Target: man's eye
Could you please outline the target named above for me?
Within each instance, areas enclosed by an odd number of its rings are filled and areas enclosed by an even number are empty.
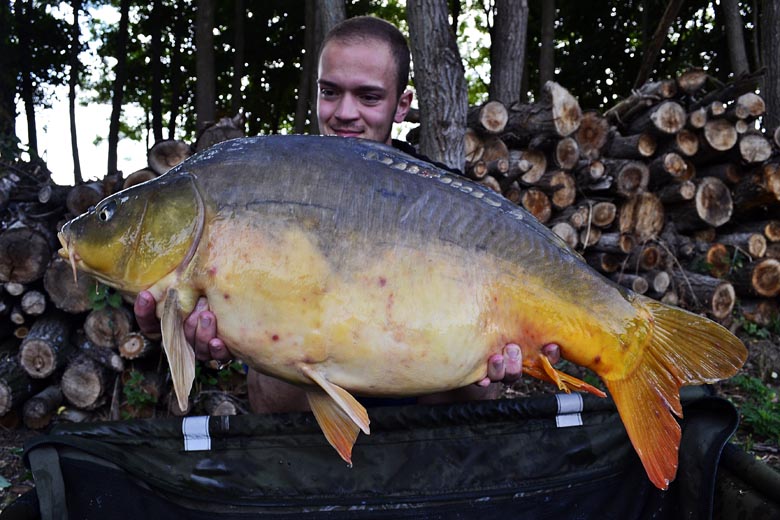
[[[331,97],[335,97],[336,94],[334,90],[330,89],[326,89],[322,88],[324,89],[320,89],[320,96],[326,98]]]
[[[365,96],[361,96],[361,101],[362,99],[363,103],[371,105],[376,104],[381,101],[381,98],[377,96],[371,95],[363,95]]]

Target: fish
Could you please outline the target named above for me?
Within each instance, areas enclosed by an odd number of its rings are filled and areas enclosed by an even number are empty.
[[[486,377],[488,358],[510,342],[521,345],[524,373],[554,384],[562,391],[580,391],[605,396],[598,388],[556,369],[541,351],[546,344],[559,344],[561,357],[593,371],[603,381],[651,482],[665,490],[676,475],[681,431],[680,386],[712,383],[733,376],[746,361],[746,346],[727,329],[705,317],[638,295],[599,274],[549,229],[521,208],[494,192],[463,177],[379,143],[343,137],[288,135],[241,138],[220,143],[191,157],[160,177],[113,194],[61,227],[59,254],[74,266],[130,297],[147,289],[157,298],[163,344],[180,408],[185,409],[195,374],[195,356],[183,333],[183,321],[203,295],[218,318],[219,334],[232,354],[256,370],[304,387],[315,417],[328,441],[348,464],[359,432],[370,433],[370,416],[356,396],[408,397],[463,387]]]

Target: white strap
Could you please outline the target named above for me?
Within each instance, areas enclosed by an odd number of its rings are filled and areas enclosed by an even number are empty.
[[[198,416],[194,417],[185,417],[182,422],[182,431],[184,439],[184,451],[202,451],[211,449],[211,441],[209,433],[209,416]]]
[[[559,428],[577,426],[583,426],[581,414],[583,410],[583,402],[581,394],[576,392],[567,394],[566,393],[556,394],[556,398],[558,406],[558,414],[556,417],[556,423]]]

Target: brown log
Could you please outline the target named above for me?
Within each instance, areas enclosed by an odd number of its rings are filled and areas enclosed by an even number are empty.
[[[483,153],[481,159],[487,163],[500,159],[509,160],[509,151],[507,145],[497,136],[490,136],[483,139]]]
[[[734,124],[725,119],[710,119],[705,125],[703,133],[706,143],[713,149],[720,152],[729,150],[736,145],[738,137]]]
[[[677,85],[673,80],[663,80],[661,81],[645,83],[630,96],[626,98],[605,112],[605,117],[616,123],[627,124],[646,108],[652,106],[658,101],[671,98],[676,93]]]
[[[546,222],[550,219],[552,211],[552,205],[548,196],[542,191],[536,188],[530,188],[524,192],[521,198],[521,203],[524,208],[542,223]]]
[[[653,193],[640,193],[626,201],[620,208],[619,217],[619,231],[622,233],[629,233],[634,234],[639,242],[644,242],[660,235],[664,225],[665,212],[664,207],[660,200]]]
[[[778,126],[774,131],[773,135],[773,139],[775,144],[779,149],[780,147],[780,126]]]
[[[523,152],[523,159],[527,161],[531,164],[531,168],[520,176],[520,180],[524,183],[530,185],[535,184],[545,173],[547,166],[547,160],[545,155],[543,152],[535,150],[527,150]]]
[[[77,334],[77,344],[78,352],[87,356],[101,365],[112,371],[119,373],[124,372],[125,364],[123,359],[114,349],[99,346],[90,341],[84,334]]]
[[[12,198],[12,195],[21,180],[19,176],[11,172],[10,172],[0,177],[0,210],[5,210]]]
[[[590,209],[588,205],[581,205],[577,207],[570,206],[556,213],[555,217],[549,221],[548,226],[551,226],[560,222],[564,222],[571,226],[576,230],[582,229],[588,222],[590,213]]]
[[[688,308],[704,311],[718,319],[724,319],[730,315],[737,299],[733,285],[727,281],[701,274],[685,271],[675,270],[672,274],[673,281],[675,282],[676,292]]]
[[[148,152],[148,163],[150,167],[157,175],[161,175],[180,163],[193,154],[192,147],[183,141],[171,139],[155,142]]]
[[[465,172],[468,177],[473,180],[480,180],[487,176],[488,172],[487,164],[483,160],[479,160],[472,163],[466,163],[465,168]]]
[[[623,255],[627,254],[636,247],[637,240],[635,236],[627,233],[616,233],[603,233],[600,238],[599,242],[594,247],[596,250],[614,254]]]
[[[739,96],[731,107],[727,111],[727,116],[739,119],[754,119],[764,114],[766,110],[766,105],[762,97],[752,91]]]
[[[517,178],[526,173],[534,166],[531,161],[525,158],[525,153],[521,150],[510,150],[508,159],[509,163],[509,170],[507,173],[507,178],[511,178],[512,181],[516,180]]]
[[[14,304],[11,309],[9,316],[9,320],[16,325],[24,325],[26,321],[26,317],[19,304]]]
[[[601,150],[605,147],[609,136],[609,124],[606,118],[602,116],[596,111],[586,111],[583,115],[580,125],[573,137],[577,142],[580,154],[585,158],[593,160],[598,158],[601,154]],[[560,168],[565,166],[559,164]]]
[[[777,242],[773,243],[767,244],[767,248],[766,252],[765,257],[769,258],[780,259],[780,243]]]
[[[706,124],[709,118],[708,112],[705,108],[701,107],[694,110],[688,114],[687,121],[688,126],[695,130],[702,129]]]
[[[131,331],[133,322],[131,313],[124,307],[117,308],[109,306],[103,308],[91,311],[87,316],[84,325],[84,331],[88,338],[97,346],[109,348],[117,348],[124,337]]]
[[[577,185],[582,189],[593,185],[605,177],[606,169],[602,160],[585,160],[579,162],[575,169],[575,177]]]
[[[650,185],[654,188],[665,185],[671,182],[683,182],[693,178],[695,171],[688,162],[676,153],[669,152],[657,157],[648,165],[648,169],[650,178]]]
[[[742,135],[739,139],[738,148],[741,159],[747,164],[763,162],[770,158],[772,154],[772,147],[770,142],[763,135],[753,132]]]
[[[208,393],[202,394],[202,407],[205,414],[211,416],[232,416],[238,414],[238,409],[232,396],[228,392],[210,391]]]
[[[50,205],[48,206],[60,207],[64,206],[66,201],[67,195],[71,188],[68,186],[64,186],[58,185],[52,182],[46,182],[38,191],[37,198],[40,203]]]
[[[593,246],[598,243],[603,233],[603,231],[599,228],[591,226],[587,226],[579,231],[579,241],[585,249]]]
[[[746,212],[755,208],[767,205],[773,205],[780,201],[780,164],[774,164],[770,163],[764,165],[752,173],[743,177],[733,190],[733,197],[734,205],[742,212]]]
[[[600,228],[607,228],[615,221],[617,214],[617,207],[614,203],[606,201],[594,203],[591,209],[590,214],[592,224]]]
[[[659,298],[665,294],[671,285],[671,277],[668,271],[662,270],[652,270],[644,273],[644,276],[648,282],[649,287],[647,292],[650,296]]]
[[[700,142],[696,133],[686,129],[682,129],[663,145],[658,150],[659,155],[671,152],[676,153],[684,157],[693,157],[698,151]]]
[[[145,336],[138,332],[131,332],[124,337],[120,343],[118,348],[120,356],[125,359],[132,360],[145,357],[157,349],[158,344],[150,340]]]
[[[559,140],[556,145],[554,154],[553,156],[555,164],[560,168],[566,170],[571,170],[576,166],[580,155],[579,145],[575,139],[571,137],[566,137]]]
[[[615,254],[587,249],[583,254],[588,264],[598,271],[606,274],[613,273],[619,270],[621,266],[621,258]]]
[[[648,132],[662,134],[674,134],[684,127],[687,117],[685,110],[677,103],[673,101],[663,101],[646,112],[636,119],[629,125],[628,130],[631,133],[637,133]]]
[[[497,178],[501,177],[503,178],[509,171],[509,162],[508,158],[499,158],[486,162],[487,174],[493,176]]]
[[[477,183],[490,189],[500,194],[502,192],[500,182],[492,176],[488,175],[483,178],[477,181]]]
[[[716,228],[709,226],[703,228],[692,231],[692,236],[695,241],[704,242],[714,242],[716,238],[717,233]]]
[[[778,304],[776,300],[760,298],[760,299],[741,298],[739,304],[741,314],[748,320],[761,326],[768,327],[777,319],[779,311]]]
[[[481,159],[484,151],[482,140],[473,128],[467,128],[465,132],[464,139],[465,158],[467,163],[474,163]]]
[[[233,117],[222,117],[216,122],[210,124],[203,129],[197,137],[195,142],[194,149],[197,152],[204,150],[218,143],[244,136],[245,120],[243,114],[240,113]]]
[[[612,280],[621,285],[630,289],[634,292],[640,294],[644,294],[649,290],[649,285],[646,279],[639,275],[617,272],[609,276]]]
[[[33,379],[20,367],[18,360],[15,356],[6,356],[0,359],[0,417],[4,416],[13,410],[18,409],[22,404],[39,390],[41,386],[41,382]]]
[[[58,368],[64,365],[73,348],[69,338],[72,322],[67,316],[59,312],[50,312],[35,321],[23,341],[20,347],[19,357],[21,366],[31,377],[39,379],[50,376]]]
[[[79,272],[78,279],[74,280],[72,269],[68,262],[60,258],[55,258],[48,267],[44,276],[44,287],[52,303],[58,308],[72,314],[82,313],[90,309],[91,303],[89,297],[90,290],[98,283],[91,276]]]
[[[708,116],[716,118],[722,116],[726,113],[727,108],[726,103],[720,100],[713,101],[707,106]]]
[[[125,189],[148,181],[154,179],[159,175],[155,171],[150,168],[143,168],[132,173],[128,175],[126,179],[124,180],[122,188]]]
[[[24,284],[16,282],[6,282],[3,286],[4,290],[11,296],[22,296],[27,289]]]
[[[735,128],[735,129],[739,135],[744,134],[748,132],[751,128],[751,127],[750,123],[745,120],[738,120],[734,122]]]
[[[715,177],[727,184],[733,185],[739,182],[742,177],[741,171],[736,164],[729,162],[730,163],[715,164],[698,168],[697,174],[701,177]]]
[[[638,161],[607,159],[603,159],[607,175],[612,176],[615,180],[612,190],[620,196],[628,198],[633,196],[646,190],[649,183],[649,170],[646,164]]]
[[[712,276],[718,278],[722,278],[726,276],[731,269],[732,261],[732,254],[728,247],[724,244],[718,243],[713,243],[708,245],[703,257],[699,257],[697,263],[703,263],[706,268],[707,273]]]
[[[58,385],[51,385],[42,391],[36,394],[24,403],[23,410],[23,421],[26,427],[33,429],[42,429],[47,427],[56,413],[63,400],[62,392]]]
[[[688,180],[682,182],[667,184],[654,192],[664,205],[671,204],[691,200],[695,197],[696,189],[695,182]]]
[[[573,204],[576,197],[576,184],[573,176],[567,172],[560,170],[553,170],[545,173],[534,186],[543,191],[548,195],[553,206],[559,209],[565,208]]]
[[[502,192],[504,197],[508,200],[514,203],[519,205],[521,202],[522,194],[523,192],[517,181],[514,181],[506,188]]]
[[[505,140],[523,143],[540,134],[557,135],[562,137],[569,136],[578,129],[582,118],[582,113],[577,99],[564,88],[555,82],[548,81],[543,87],[539,102],[531,104],[515,104],[509,109],[508,119],[504,134]]]
[[[79,215],[86,212],[89,208],[95,205],[106,196],[102,182],[94,181],[74,186],[69,192],[66,199],[66,206],[69,212],[73,215]]]
[[[666,292],[660,299],[661,302],[670,305],[675,306],[679,306],[679,296],[675,290],[671,289]]]
[[[719,234],[716,240],[720,243],[738,248],[745,252],[752,258],[761,258],[766,255],[767,241],[763,234],[754,232],[739,233]]]
[[[9,228],[0,234],[0,282],[15,282],[23,284],[29,283],[39,280],[44,274],[52,255],[51,239],[36,229],[24,226]]]
[[[738,294],[748,296],[768,297],[772,298],[780,295],[780,261],[773,258],[766,258],[756,262],[749,262],[741,268],[732,272],[732,277],[734,286]]]
[[[697,190],[693,201],[687,202],[667,208],[669,218],[673,220],[680,231],[685,232],[703,228],[707,225],[717,227],[722,225],[729,221],[733,212],[733,204],[730,191],[724,183],[715,177],[706,177],[696,180]]]
[[[650,157],[655,153],[657,146],[657,140],[651,133],[640,133],[624,136],[620,135],[617,131],[613,131],[610,136],[609,141],[605,149],[604,156],[616,159],[642,159]]]
[[[106,396],[110,389],[114,379],[106,368],[89,357],[82,354],[72,360],[64,371],[61,380],[61,391],[66,400],[78,408],[88,410],[93,410],[104,404]]]
[[[700,68],[693,68],[695,69],[690,69],[677,77],[677,85],[685,94],[694,94],[703,88],[709,78],[707,72]]]
[[[479,133],[492,134],[494,135],[502,133],[507,125],[509,115],[508,110],[504,104],[498,101],[492,100],[480,106],[469,109],[467,116],[467,126],[473,129]]]
[[[658,269],[661,265],[663,258],[663,254],[661,248],[651,243],[646,243],[632,249],[624,262],[628,269],[633,271],[637,270],[642,271],[646,271]]]
[[[24,313],[29,316],[40,316],[46,309],[46,297],[42,292],[35,290],[28,290],[23,296],[21,300],[21,308]]]

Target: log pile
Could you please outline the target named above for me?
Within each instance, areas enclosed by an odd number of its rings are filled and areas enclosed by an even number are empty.
[[[549,82],[538,102],[508,106],[492,101],[470,109],[468,120],[465,174],[525,208],[583,256],[588,263],[615,282],[662,301],[704,313],[728,325],[736,316],[765,327],[778,318],[780,286],[780,130],[762,128],[763,101],[754,93],[751,78],[716,87],[704,72],[694,70],[674,79],[648,83],[605,112],[582,111],[576,99],[562,86]],[[70,187],[54,185],[43,164],[0,164],[0,421],[7,426],[23,423],[31,428],[45,428],[54,420],[114,419],[180,414],[158,338],[142,336],[133,320],[131,305],[83,274],[74,280],[70,265],[58,258],[56,232],[63,223],[111,193],[160,174],[193,153],[193,147],[179,141],[159,142],[150,152],[148,167],[124,177],[120,174]],[[244,377],[238,368],[220,371],[203,365],[196,380],[197,391],[187,413],[230,414],[243,412]]]
[[[755,77],[742,77],[727,85],[717,85],[703,70],[691,70],[674,79],[650,82],[605,112],[582,111],[570,92],[550,81],[538,102],[508,106],[492,101],[470,108],[466,136],[466,174],[528,210],[584,256],[590,265],[620,284],[663,301],[704,313],[723,322],[731,320],[733,312],[764,327],[777,319],[780,272],[780,130],[761,128],[765,104],[755,92]]]

